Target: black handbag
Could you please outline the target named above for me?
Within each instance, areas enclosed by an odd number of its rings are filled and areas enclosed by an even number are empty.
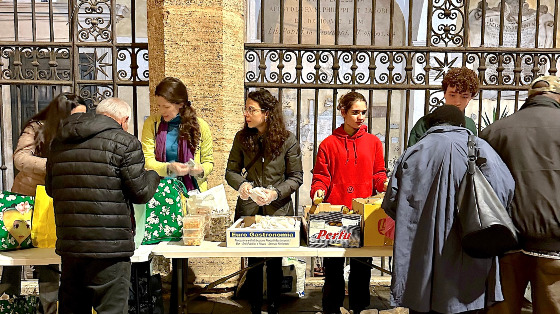
[[[477,159],[476,148],[476,136],[470,134],[468,144],[468,168],[461,182],[457,197],[458,217],[461,229],[461,241],[463,249],[469,255],[476,258],[487,258],[500,255],[515,247],[518,242],[516,230],[508,213],[500,201],[493,189],[476,164]]]

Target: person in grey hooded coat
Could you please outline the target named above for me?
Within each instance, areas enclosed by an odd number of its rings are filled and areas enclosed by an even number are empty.
[[[405,151],[395,165],[382,206],[388,215],[396,221],[394,252],[394,263],[391,290],[391,303],[396,306],[408,307],[411,313],[451,313],[474,312],[503,299],[500,283],[497,257],[484,259],[471,257],[463,251],[460,240],[459,223],[456,217],[457,208],[456,197],[461,181],[467,169],[467,144],[470,131],[464,127],[464,116],[460,111],[452,106],[446,105],[435,110],[427,119],[430,128],[420,141]],[[486,160],[478,166],[503,204],[507,208],[513,197],[514,181],[507,167],[494,150],[484,140],[477,138],[477,145],[479,160]]]

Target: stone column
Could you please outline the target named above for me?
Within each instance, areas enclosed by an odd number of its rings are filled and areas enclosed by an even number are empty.
[[[224,183],[228,193],[231,207],[236,194],[224,181],[225,168],[235,133],[240,129],[243,121],[241,110],[244,100],[244,59],[245,1],[235,0],[147,0],[151,112],[157,111],[153,93],[157,84],[166,76],[173,76],[182,80],[187,86],[190,99],[199,116],[209,123],[212,132],[215,164],[213,172],[209,178],[209,188]],[[240,260],[236,258],[231,261],[219,261],[217,265],[191,259],[190,264],[194,271],[198,281],[218,277],[222,274],[215,269],[218,265],[238,269]],[[225,274],[230,271],[224,269]]]

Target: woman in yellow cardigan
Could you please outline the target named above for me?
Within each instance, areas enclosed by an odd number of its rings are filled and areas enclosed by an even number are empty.
[[[159,113],[149,116],[145,121],[142,134],[142,146],[145,158],[146,169],[155,170],[161,177],[170,176],[181,177],[183,182],[189,191],[197,189],[202,192],[207,190],[207,178],[213,169],[213,147],[211,133],[209,126],[204,120],[198,117],[188,98],[187,88],[178,78],[166,77],[157,85],[155,92]]]

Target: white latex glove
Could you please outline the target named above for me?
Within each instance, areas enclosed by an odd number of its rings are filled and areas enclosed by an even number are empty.
[[[176,170],[177,176],[183,176],[188,175],[191,169],[191,168],[188,164],[177,162],[172,162],[172,165],[173,163]]]
[[[204,170],[201,164],[196,162],[192,159],[190,159],[186,164],[190,167],[189,174],[190,175],[194,177],[198,177],[203,175],[200,174],[203,174]]]
[[[179,162],[169,162],[167,166],[167,172],[168,176],[172,177],[183,176],[189,173],[190,169],[191,168],[187,165]]]
[[[325,194],[325,191],[320,189],[314,193],[313,202],[314,205],[317,205],[323,202]]]
[[[243,182],[238,191],[242,200],[248,200],[250,196],[250,192],[252,189],[252,183],[248,182]]]
[[[251,197],[256,204],[260,206],[264,206],[269,204],[278,198],[278,193],[273,189],[267,189],[260,187],[256,187],[258,188],[253,188],[251,191]]]

